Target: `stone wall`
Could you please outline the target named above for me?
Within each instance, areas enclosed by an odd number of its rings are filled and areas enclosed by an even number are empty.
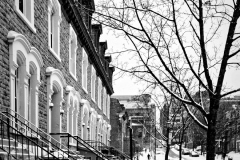
[[[122,127],[120,122],[119,113],[123,111],[123,108],[117,99],[111,98],[110,101],[110,122],[112,127],[111,130],[111,141],[110,145],[122,151],[123,150],[122,145],[123,141],[122,140]]]
[[[88,93],[85,93],[81,86],[82,86],[82,67],[81,69],[82,61],[81,45],[83,48],[85,44],[78,38],[78,45],[76,66],[77,74],[77,81],[70,75],[69,70],[69,23],[62,11],[62,20],[60,24],[60,52],[61,62],[58,61],[49,50],[48,47],[48,1],[44,0],[38,0],[34,1],[34,25],[36,29],[36,33],[32,32],[29,28],[16,13],[14,9],[14,0],[3,1],[0,1],[0,68],[0,107],[9,107],[10,103],[9,96],[10,96],[9,77],[9,44],[7,40],[7,36],[8,32],[12,30],[25,36],[32,46],[36,48],[40,53],[42,57],[44,64],[41,70],[40,76],[41,82],[39,89],[39,115],[38,113],[39,121],[39,128],[47,132],[47,86],[46,67],[53,67],[61,71],[66,81],[67,85],[74,87],[76,91],[80,93],[82,99],[85,99],[89,101],[91,107],[95,109],[99,115],[103,115],[103,117],[109,124],[109,121],[99,108],[95,102],[91,98],[91,68],[89,64],[88,71],[88,85],[87,89]],[[63,132],[67,131],[66,98],[66,92],[64,95],[65,102],[63,104],[64,113],[62,123],[62,130]],[[79,115],[78,124],[78,132],[80,136],[81,130],[81,126],[80,124],[81,118]],[[97,80],[96,83],[96,88],[95,90],[98,94]],[[96,101],[97,103],[97,95],[96,97]]]

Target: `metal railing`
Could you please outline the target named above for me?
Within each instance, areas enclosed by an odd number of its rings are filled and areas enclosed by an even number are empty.
[[[110,160],[109,157],[108,157],[94,147],[89,143],[88,142],[87,140],[84,140],[78,136],[74,136],[69,133],[51,133],[51,135],[60,135],[61,138],[67,138],[67,142],[69,144],[66,146],[70,147],[70,140],[71,142],[70,138],[71,139],[74,141],[76,141],[76,145],[77,149],[80,149],[81,147],[85,148],[92,153],[98,157],[102,159],[105,159]]]
[[[123,152],[112,146],[107,146],[107,145],[103,143],[98,141],[86,140],[87,144],[88,143],[96,149],[100,151],[101,153],[104,150],[108,150],[109,153],[113,155],[122,159],[130,159],[130,156],[129,156]]]
[[[16,149],[17,149],[19,144],[20,144],[19,148],[22,148],[22,155],[25,154],[23,151],[30,153],[30,150],[33,150],[32,155],[28,154],[29,157],[34,156],[38,158],[45,159],[50,159],[48,158],[55,159],[70,159],[75,160],[84,158],[76,153],[76,152],[69,150],[69,148],[63,145],[55,139],[50,135],[46,133],[27,120],[22,116],[9,108],[5,107],[2,107],[6,109],[5,111],[0,111],[0,116],[1,124],[5,124],[1,126],[1,131],[0,133],[2,137],[2,143],[1,149],[5,152],[6,152],[6,148],[8,148],[7,154],[11,157],[12,156],[11,151],[12,147],[14,151],[14,148],[16,153],[15,158],[17,154]],[[7,145],[3,140],[8,141]],[[39,157],[39,153],[41,153],[40,155]],[[11,145],[14,144],[13,146]],[[6,147],[3,146],[8,146]]]

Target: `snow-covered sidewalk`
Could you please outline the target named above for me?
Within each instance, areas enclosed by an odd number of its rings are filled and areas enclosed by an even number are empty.
[[[225,160],[240,160],[240,153],[230,152],[230,154],[229,152],[225,158]],[[199,157],[191,157],[188,155],[182,155],[183,158],[190,160],[194,159],[195,160],[206,160],[206,155],[199,155]],[[223,160],[221,155],[216,155],[215,160]],[[175,153],[179,155],[179,151],[178,151],[174,148],[172,148],[172,151]]]

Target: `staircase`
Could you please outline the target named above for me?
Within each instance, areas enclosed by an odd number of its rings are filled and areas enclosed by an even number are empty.
[[[48,134],[36,127],[30,122],[26,120],[20,115],[8,108],[4,111],[0,111],[0,160],[43,160],[47,159],[52,160],[52,159],[57,160],[81,160],[85,158],[76,151],[69,150],[69,148],[61,144],[61,143],[54,139]],[[28,126],[34,126],[33,129]]]
[[[83,148],[94,154],[96,157],[96,159],[98,159],[111,160],[111,158],[110,158],[106,155],[101,152],[92,146],[86,141],[82,139],[78,136],[74,136],[68,133],[51,133],[51,135],[60,135],[61,138],[67,138],[67,139],[68,146],[70,146],[70,139],[73,139],[71,140],[76,141],[77,146],[77,150],[83,149]]]
[[[90,141],[85,141],[92,146],[97,150],[105,154],[108,154],[105,156],[110,157],[115,157],[115,158],[117,157],[119,159],[123,159],[125,160],[130,159],[130,156],[129,156],[123,152],[119,150],[114,147],[105,145],[104,143],[97,141],[92,141],[88,140]]]

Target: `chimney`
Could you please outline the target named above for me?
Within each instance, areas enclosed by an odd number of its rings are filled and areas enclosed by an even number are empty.
[[[105,52],[107,49],[107,41],[103,42],[100,42],[99,53],[103,58],[105,56]]]
[[[111,56],[110,55],[108,56],[103,57],[105,58],[105,60],[104,67],[107,74],[109,77],[109,65],[112,60]]]
[[[113,72],[115,71],[115,67],[111,66],[110,68],[109,66],[109,81],[112,85],[112,83]]]
[[[93,24],[92,27],[92,33],[91,31],[92,40],[97,51],[98,53],[99,51],[99,42],[100,36],[102,33],[102,25],[100,24]]]

